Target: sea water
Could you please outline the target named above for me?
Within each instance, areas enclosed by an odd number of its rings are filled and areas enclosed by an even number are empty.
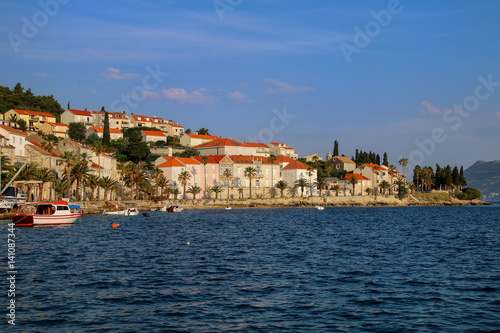
[[[328,207],[322,211],[310,208],[185,210],[181,213],[149,212],[131,217],[88,215],[74,225],[15,229],[16,251],[15,326],[8,323],[9,287],[6,281],[2,295],[4,331],[72,332],[85,331],[108,332],[210,332],[233,331],[260,332],[464,332],[500,330],[500,205],[481,207],[385,207],[349,208]],[[7,247],[8,222],[2,221],[0,227],[5,251]],[[120,223],[120,228],[111,228],[111,223]],[[8,267],[6,257],[2,265]]]

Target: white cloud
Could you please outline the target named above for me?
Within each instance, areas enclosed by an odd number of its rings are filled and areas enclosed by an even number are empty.
[[[442,110],[434,106],[429,102],[426,100],[425,100],[421,102],[421,105],[424,107],[423,112],[425,114],[438,115],[442,113]]]
[[[139,75],[138,74],[130,73],[125,73],[116,68],[112,67],[110,67],[104,72],[100,73],[101,76],[108,80],[130,80],[135,78]]]
[[[270,83],[274,86],[272,87],[267,89],[268,94],[269,93],[287,93],[292,94],[305,92],[310,91],[315,89],[316,88],[301,86],[295,86],[285,82],[277,79],[267,78],[262,81]]]
[[[184,104],[209,105],[215,103],[216,99],[213,97],[206,94],[206,89],[202,88],[189,92],[182,88],[171,88],[167,89],[163,88],[161,91],[162,96],[168,100]]]
[[[229,98],[236,102],[242,102],[247,98],[244,95],[237,91],[233,92],[228,92],[227,95]]]

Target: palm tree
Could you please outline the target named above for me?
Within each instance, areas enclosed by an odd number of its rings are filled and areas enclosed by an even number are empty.
[[[365,190],[365,193],[366,191],[367,195],[371,195],[372,191],[373,193],[373,188],[369,187],[368,186]]]
[[[158,185],[160,188],[160,196],[163,196],[164,192],[164,188],[169,186],[170,184],[171,186],[171,181],[166,178],[162,173],[160,177],[158,180]]]
[[[244,170],[244,176],[248,178],[249,178],[249,199],[252,199],[252,178],[257,176],[257,170],[254,168],[250,166]]]
[[[400,187],[405,185],[405,182],[403,178],[399,177],[394,182],[394,186],[397,186],[398,190],[398,194],[399,192]]]
[[[43,201],[43,193],[44,183],[48,182],[53,183],[56,179],[52,171],[48,168],[41,168],[36,170],[36,180],[43,182],[39,184],[39,194],[38,201]]]
[[[312,176],[314,173],[314,168],[313,168],[309,166],[306,171],[306,174],[309,176],[310,180],[309,185],[310,183],[310,195],[311,197],[313,192],[312,189],[313,189]]]
[[[106,151],[106,146],[101,142],[103,141],[96,141],[91,147],[92,152],[98,157],[99,171],[99,179],[101,176],[101,171],[102,167],[101,162],[101,154]]]
[[[197,186],[192,186],[188,189],[187,193],[189,193],[193,195],[193,199],[196,199],[196,195],[201,192],[201,188]]]
[[[225,169],[222,175],[223,177],[227,183],[227,198],[229,201],[229,186],[230,180],[233,176],[231,170],[229,169]]]
[[[306,180],[307,179],[301,178],[295,182],[295,184],[298,188],[299,186],[301,190],[301,196],[303,199],[303,194],[305,186],[309,185],[308,184]]]
[[[319,195],[321,198],[322,194],[322,188],[326,186],[327,184],[325,178],[319,178],[319,176],[314,184],[314,185],[319,191]]]
[[[243,199],[243,194],[244,190],[243,187],[239,187],[238,190],[240,200],[241,199]]]
[[[338,184],[337,184],[333,186],[332,185],[331,190],[333,190],[336,194],[337,197],[339,192],[340,192],[341,188],[342,187]]]
[[[191,176],[190,172],[186,170],[187,171],[182,171],[178,176],[179,183],[180,182],[183,186],[183,199],[186,199],[186,187],[191,177]]]
[[[209,161],[207,156],[203,156],[202,159],[201,163],[202,163],[204,167],[203,170],[204,177],[203,190],[203,196],[205,199],[206,195],[206,165],[207,165]]]
[[[151,177],[155,182],[155,193],[156,197],[158,195],[158,191],[160,176],[164,175],[163,174],[163,173],[158,167],[154,167],[151,173]]]
[[[418,191],[419,179],[420,175],[421,177],[422,170],[418,164],[414,169],[413,171],[414,175],[414,181],[416,185],[416,191]],[[415,182],[415,178],[416,176],[416,180]]]
[[[283,198],[283,194],[285,189],[288,187],[288,183],[286,181],[282,180],[278,181],[275,185],[276,189],[277,187],[281,192],[281,198]]]
[[[356,196],[355,187],[357,183],[358,185],[358,180],[354,175],[349,179],[349,183],[352,185],[353,189],[353,196]]]
[[[68,182],[63,179],[55,182],[54,188],[57,195],[57,199],[60,200],[62,200],[63,194],[68,190],[70,186]]]
[[[59,138],[55,136],[50,136],[52,137],[45,137],[44,140],[46,140],[41,143],[42,148],[46,150],[49,154],[49,168],[52,169],[52,151],[56,148],[59,141]]]
[[[90,200],[93,201],[94,201],[94,194],[95,190],[99,185],[99,179],[96,175],[90,174],[84,179],[84,182],[85,186],[90,188],[91,190],[91,196]]]
[[[86,160],[81,160],[74,166],[71,172],[71,174],[74,180],[76,180],[77,196],[77,201],[80,200],[80,193],[81,193],[80,189],[80,185],[83,180],[90,174],[90,170],[88,166],[88,164]]]
[[[382,190],[382,194],[385,195],[386,190],[391,187],[391,184],[384,180],[377,186],[380,187]]]
[[[403,167],[403,174],[405,177],[406,178],[405,172],[405,168],[408,164],[408,159],[406,158],[401,158],[398,163]]]
[[[72,169],[76,162],[76,157],[73,152],[69,151],[65,151],[60,157],[62,160],[64,164],[64,169],[66,174],[67,188],[67,195],[68,199],[70,196],[70,192],[71,182],[70,184],[71,176],[70,178]]]
[[[376,186],[375,184],[374,193],[376,197],[377,193],[376,187],[378,186],[378,176],[380,172],[380,166],[376,165],[372,168],[372,170],[375,175],[375,180]]]
[[[394,180],[393,180],[395,172],[396,172],[396,167],[393,165],[389,165],[388,170],[388,172],[391,178],[391,190],[394,184]]]
[[[271,184],[274,184],[274,163],[277,159],[277,158],[274,154],[270,154],[270,157],[269,155],[268,160],[271,164]],[[271,192],[272,194],[273,199],[275,195],[274,190],[274,185]]]
[[[217,200],[218,198],[218,194],[223,192],[225,190],[220,186],[215,186],[210,189],[211,192],[215,193],[216,197]]]
[[[108,200],[107,196],[109,191],[117,184],[117,181],[107,176],[99,179],[98,182],[99,187],[103,188],[104,192],[104,200]]]
[[[37,168],[38,167],[36,163],[31,162],[26,165],[18,175],[18,179],[25,181],[29,181],[34,180],[36,176]],[[33,183],[28,183],[24,184],[27,201],[28,200],[30,200],[33,186]],[[17,170],[22,167],[21,165],[17,164],[15,166]]]
[[[171,192],[175,199],[177,199],[179,194],[179,189],[177,188],[173,188],[172,191],[173,192]]]

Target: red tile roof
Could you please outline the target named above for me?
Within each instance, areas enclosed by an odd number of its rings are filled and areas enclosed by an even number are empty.
[[[377,164],[373,164],[367,163],[369,164],[363,164],[367,167],[370,167],[371,169],[375,169],[373,168],[378,166],[380,170],[388,170],[388,168],[387,167],[382,165],[382,166]]]
[[[2,128],[7,131],[13,134],[21,135],[26,136],[29,134],[24,132],[23,132],[19,130],[13,128],[5,125],[0,125],[0,128]]]
[[[171,159],[161,164],[156,166],[156,167],[160,168],[165,167],[183,167],[184,165],[176,159]]]
[[[56,117],[51,114],[46,112],[32,111],[27,110],[11,109],[14,111],[18,113],[18,114],[29,115],[38,115],[42,116],[55,118]]]
[[[68,109],[68,111],[69,111],[75,115],[84,116],[88,116],[93,117],[92,113],[89,111],[85,111],[72,109]]]
[[[216,140],[215,140],[192,147],[197,149],[202,148],[207,148],[220,147],[229,146],[250,147],[244,143],[242,143],[238,141],[226,138],[221,138]]]
[[[109,129],[110,133],[119,134],[124,134],[119,129],[113,128],[111,128]],[[103,133],[104,129],[105,128],[99,127],[90,127],[90,129],[94,130],[96,132]]]
[[[157,131],[142,130],[141,132],[145,134],[147,136],[157,136],[166,137],[166,136],[163,132]]]
[[[213,164],[217,164],[227,155],[209,155],[211,156],[206,156],[208,160],[208,163]],[[192,158],[196,159],[198,162],[202,163],[203,159],[203,156],[193,156]]]
[[[270,147],[263,143],[260,143],[246,142],[244,143],[248,145],[248,146],[262,148],[268,148]]]
[[[303,169],[307,170],[309,167],[309,166],[301,162],[296,160],[293,160],[287,164],[283,169],[283,170],[298,169]],[[314,167],[313,169],[315,170]]]
[[[352,174],[346,174],[345,177],[340,178],[343,180],[348,180],[352,178],[356,178],[358,180],[370,180],[370,179],[359,174],[354,173]]]

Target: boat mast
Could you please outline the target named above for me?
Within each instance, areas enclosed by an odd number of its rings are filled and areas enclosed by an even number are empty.
[[[7,188],[11,185],[20,173],[28,163],[30,161],[26,161],[25,164],[23,164],[17,172],[12,178],[10,181],[3,189],[0,193],[1,196]],[[1,162],[0,164],[1,166]],[[1,168],[0,170],[1,172]]]

